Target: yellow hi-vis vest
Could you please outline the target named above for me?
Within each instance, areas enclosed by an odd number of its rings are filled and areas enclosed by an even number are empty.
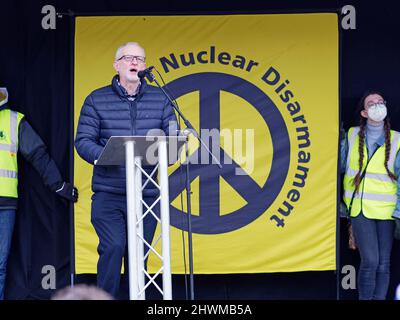
[[[18,198],[18,168],[17,159],[19,128],[20,121],[25,116],[22,114],[8,109],[0,110],[0,197],[7,197]]]
[[[358,192],[354,194],[355,187],[352,182],[359,170],[359,127],[354,127],[349,130],[347,138],[348,140],[348,152],[346,166],[346,172],[344,178],[344,201],[350,213],[350,217],[356,217],[362,212],[364,216],[371,219],[386,220],[392,220],[392,216],[397,202],[397,181],[392,181],[388,175],[384,165],[386,143],[378,148],[369,160],[366,145],[364,142],[364,157],[362,170],[360,174],[362,174],[366,168],[365,175],[360,184]],[[391,130],[391,143],[390,156],[388,160],[388,167],[390,171],[394,173],[394,164],[397,153],[400,148],[400,133],[396,131]],[[354,197],[352,202],[353,193]]]

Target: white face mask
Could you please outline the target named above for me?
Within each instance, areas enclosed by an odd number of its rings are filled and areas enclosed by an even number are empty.
[[[368,117],[372,120],[378,122],[384,120],[387,115],[387,109],[385,105],[381,103],[380,103],[372,105],[368,109]]]
[[[1,106],[8,102],[8,93],[7,88],[3,87],[0,87],[0,106]]]

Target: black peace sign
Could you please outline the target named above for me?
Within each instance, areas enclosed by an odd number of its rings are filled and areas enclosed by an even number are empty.
[[[290,160],[290,142],[287,128],[281,113],[269,97],[261,90],[253,84],[236,76],[220,73],[207,72],[188,75],[175,80],[168,84],[168,90],[177,98],[191,92],[200,91],[200,128],[220,129],[220,92],[225,91],[239,96],[247,101],[260,113],[269,129],[272,138],[273,156],[271,168],[266,181],[261,188],[249,175],[236,175],[234,170],[241,167],[232,159],[224,161],[230,157],[220,148],[220,157],[222,165],[222,169],[212,164],[190,164],[190,181],[198,177],[200,185],[199,191],[200,207],[199,216],[192,215],[192,229],[194,233],[209,234],[224,233],[238,229],[254,221],[268,209],[278,195],[285,181],[288,171]],[[229,214],[220,215],[220,175],[247,201],[246,205],[236,211]],[[180,170],[176,170],[170,177],[170,198],[174,199],[183,191],[184,187],[181,182],[185,180],[180,177]],[[186,213],[170,206],[171,224],[179,229],[187,230]],[[192,156],[198,156],[202,152],[196,152]]]

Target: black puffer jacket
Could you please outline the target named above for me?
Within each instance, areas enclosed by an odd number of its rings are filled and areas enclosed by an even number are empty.
[[[176,134],[176,116],[168,100],[158,88],[149,85],[143,80],[138,93],[134,99],[128,95],[126,91],[118,82],[118,76],[114,76],[111,85],[93,91],[86,99],[82,108],[79,120],[75,142],[75,146],[79,155],[85,160],[92,164],[98,159],[110,136],[125,136],[136,135],[145,136],[150,129],[161,129],[167,134]],[[108,167],[100,166],[95,166],[92,181],[92,192],[102,191],[120,194],[126,194],[125,168],[112,166]],[[157,194],[157,189],[149,183],[143,193],[144,196],[152,196]],[[149,174],[153,167],[144,167]]]

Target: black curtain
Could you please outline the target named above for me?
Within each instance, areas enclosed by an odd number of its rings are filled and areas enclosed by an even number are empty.
[[[286,12],[339,9],[349,3],[356,7],[357,30],[342,30],[341,89],[342,118],[345,128],[357,124],[353,113],[354,107],[362,93],[368,89],[376,89],[382,92],[387,100],[394,129],[400,130],[399,110],[400,96],[400,81],[398,75],[400,71],[400,44],[397,40],[400,23],[396,16],[399,8],[390,0],[381,0],[378,5],[371,6],[365,1],[294,1],[284,0],[261,4],[251,0],[243,2],[229,1],[203,1],[199,2],[169,1],[147,2],[110,0],[69,1],[65,0],[41,1],[6,0],[2,2],[0,14],[0,86],[8,86],[11,106],[24,114],[43,139],[66,180],[70,180],[72,175],[70,164],[72,153],[71,111],[72,42],[71,27],[73,18],[68,15],[69,10],[78,14],[163,13],[264,13],[278,11]],[[57,289],[69,284],[70,242],[69,230],[70,226],[68,205],[56,198],[42,183],[35,170],[24,159],[20,159],[20,191],[19,206],[8,268],[6,297],[10,299],[48,299],[55,291],[42,289],[42,266],[51,265],[56,269]],[[337,299],[337,274],[333,272],[299,272],[284,274],[215,275],[195,275],[196,298],[211,299]],[[46,4],[54,5],[58,12],[64,13],[62,17],[56,19],[56,30],[43,30],[41,26],[42,15],[41,9]],[[351,264],[358,267],[358,253],[349,251],[346,246],[347,234],[344,220],[341,224],[341,265]],[[394,289],[400,281],[399,243],[395,242],[392,261],[392,277],[388,297],[393,299]],[[183,276],[173,276],[174,297],[185,299],[185,284]],[[340,290],[340,298],[353,299],[357,297],[356,290]],[[94,282],[94,276],[79,276],[77,281]]]

